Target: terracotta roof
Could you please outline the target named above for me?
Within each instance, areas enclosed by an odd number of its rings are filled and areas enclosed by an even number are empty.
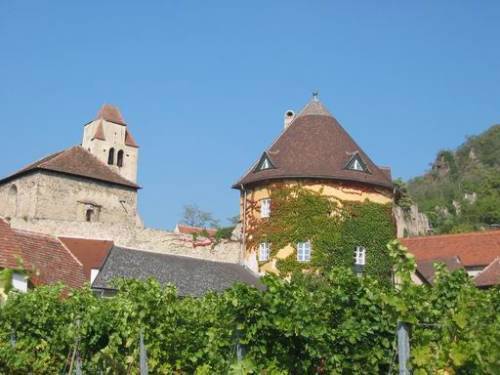
[[[176,228],[176,232],[186,234],[200,234],[205,231],[207,232],[210,237],[214,237],[217,232],[217,229],[213,228],[205,228],[192,226],[181,224],[177,224]]]
[[[474,279],[476,286],[480,287],[484,287],[496,285],[500,285],[500,257],[498,257],[490,263],[487,267],[478,274],[476,276]]]
[[[102,122],[100,122],[97,127],[96,131],[93,138],[105,141],[106,139],[104,134],[103,125],[102,127]]]
[[[136,142],[129,130],[127,128],[125,135],[125,144],[131,147],[139,148],[137,147],[139,147]]]
[[[463,269],[464,267],[459,257],[455,256],[451,256],[453,257],[437,258],[430,260],[417,261],[417,271],[428,284],[432,284],[435,276],[435,269],[434,265],[437,263],[443,263],[447,268],[451,272],[459,269]]]
[[[11,229],[9,223],[4,220],[0,217],[0,268],[9,268],[14,269],[19,266],[19,259],[23,259],[23,253],[21,247],[20,247],[14,232]]]
[[[12,264],[12,257],[18,258],[23,260],[23,268],[32,272],[30,279],[34,285],[51,284],[61,282],[70,287],[82,287],[86,280],[81,263],[69,252],[57,238],[47,235],[13,229],[6,221],[0,219],[0,267],[5,268],[16,268],[20,265],[16,261]]]
[[[88,178],[129,187],[135,189],[139,189],[138,185],[124,178],[110,168],[89,152],[80,146],[75,146],[68,149],[52,154],[29,165],[10,176],[0,180],[0,184],[8,181],[15,177],[31,172],[39,170],[45,170],[67,174]]]
[[[437,258],[444,258],[458,256],[466,267],[475,266],[485,266],[489,264],[496,258],[500,256],[500,231],[495,231],[475,232],[469,233],[413,237],[400,239],[401,243],[408,248],[411,253],[415,255],[417,261],[431,260]]]
[[[317,98],[313,98],[282,133],[274,143],[265,151],[271,163],[273,168],[256,171],[259,162],[254,163],[250,170],[232,187],[240,189],[240,185],[246,185],[271,180],[290,178],[316,178],[358,182],[386,188],[392,188],[392,182],[388,177],[388,173],[377,167]],[[345,168],[354,156],[357,154],[369,172],[358,171]]]
[[[101,108],[97,114],[96,119],[102,119],[118,124],[122,125],[126,125],[126,123],[120,112],[118,108],[112,105],[108,104],[104,104]]]
[[[88,281],[90,279],[91,269],[100,269],[104,261],[114,244],[113,241],[87,239],[79,238],[59,237],[59,239],[80,262],[83,266],[83,271]]]

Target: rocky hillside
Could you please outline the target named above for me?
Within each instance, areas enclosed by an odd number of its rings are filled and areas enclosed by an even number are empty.
[[[411,179],[407,184],[401,184],[401,191],[399,205],[404,209],[417,202],[420,211],[427,215],[432,226],[434,233],[452,233],[500,227],[500,125],[494,125],[482,134],[468,138],[465,143],[460,146],[455,150],[444,150],[439,152],[432,166],[431,170],[422,176]]]

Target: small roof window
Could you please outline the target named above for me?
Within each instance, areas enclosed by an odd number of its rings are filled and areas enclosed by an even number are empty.
[[[346,166],[345,169],[362,172],[366,173],[370,173],[369,172],[366,165],[359,155],[359,154],[356,153],[349,161]]]
[[[254,171],[256,172],[264,170],[271,169],[275,168],[273,164],[267,154],[267,153],[264,152],[256,167]]]

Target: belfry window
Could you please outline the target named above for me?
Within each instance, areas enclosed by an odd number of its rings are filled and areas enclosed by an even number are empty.
[[[123,150],[119,150],[117,154],[117,165],[118,167],[122,167],[123,165],[123,160],[124,154]]]
[[[114,148],[110,148],[108,156],[108,165],[113,165],[114,163],[114,156],[115,152]]]

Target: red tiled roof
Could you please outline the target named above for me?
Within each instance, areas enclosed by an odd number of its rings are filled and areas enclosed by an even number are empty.
[[[122,125],[126,125],[126,123],[120,112],[118,108],[112,105],[108,104],[104,104],[101,108],[97,114],[96,119],[102,119],[118,124]]]
[[[0,218],[0,268],[9,268],[14,269],[19,266],[19,259],[23,259],[23,254],[15,235],[7,222]]]
[[[478,274],[476,276],[474,279],[475,284],[480,287],[484,287],[496,285],[500,285],[500,257],[498,257],[490,263],[487,267]]]
[[[500,256],[500,231],[491,231],[467,233],[404,238],[400,240],[402,244],[408,248],[411,253],[415,255],[417,261],[421,261],[458,256],[465,266],[484,266],[489,264],[496,258]]]
[[[113,241],[101,240],[96,240],[79,238],[59,237],[59,239],[68,249],[83,265],[83,271],[87,280],[90,280],[91,269],[100,269],[104,261],[114,244]]]
[[[192,226],[181,224],[177,224],[177,230],[179,233],[188,234],[200,234],[205,231],[207,232],[210,237],[214,237],[217,233],[217,229],[213,228],[205,228]]]
[[[239,188],[243,185],[252,184],[272,180],[304,178],[325,179],[356,182],[392,189],[392,182],[389,178],[388,169],[381,170],[356,143],[339,123],[317,99],[312,99],[270,147],[265,152],[273,168],[261,170],[255,170],[262,158],[262,156],[254,165],[232,188]],[[356,154],[366,167],[368,172],[359,171],[348,169],[347,165]]]
[[[62,244],[57,238],[47,235],[13,229],[4,220],[0,219],[0,267],[5,268],[16,268],[20,266],[16,262],[13,264],[10,258],[14,257],[22,259],[23,263],[23,268],[31,272],[30,280],[34,285],[51,284],[61,282],[70,287],[81,287],[87,279],[85,278],[82,265]]]
[[[89,152],[80,146],[75,146],[70,148],[50,155],[29,165],[10,176],[1,180],[0,183],[6,182],[15,177],[37,170],[45,170],[79,176],[129,187],[135,189],[139,189],[138,185],[124,178],[110,168]]]

